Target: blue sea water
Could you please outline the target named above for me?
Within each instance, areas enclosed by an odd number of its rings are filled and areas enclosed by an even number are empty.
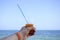
[[[28,38],[27,40],[60,40],[60,30],[37,30],[35,33],[35,35]],[[19,30],[0,30],[0,38],[2,38],[6,36],[10,35],[18,31]]]

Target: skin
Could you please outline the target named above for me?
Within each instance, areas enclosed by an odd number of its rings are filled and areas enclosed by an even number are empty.
[[[30,36],[34,35],[35,31],[35,28],[33,26],[29,27],[23,26],[25,27],[21,27],[23,28],[19,31],[21,38],[20,40],[25,40]],[[8,36],[1,39],[0,40],[18,40],[18,38],[16,34],[16,33],[13,34]]]

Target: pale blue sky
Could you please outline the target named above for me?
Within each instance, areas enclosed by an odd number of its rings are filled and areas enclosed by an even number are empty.
[[[22,29],[20,28],[26,24],[26,23],[24,18],[19,10],[17,6],[17,3],[19,3],[19,6],[20,4],[22,11],[23,9],[24,14],[29,22],[34,24],[37,30],[60,30],[60,0],[17,0],[19,1],[15,0],[0,0],[0,30],[17,30]]]

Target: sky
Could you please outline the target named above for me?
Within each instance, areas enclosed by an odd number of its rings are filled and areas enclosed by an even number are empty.
[[[0,0],[0,30],[20,30],[26,23],[26,22],[18,7],[17,8],[17,3],[18,3],[22,10],[25,16],[29,23],[35,24],[34,25],[37,31],[38,30],[60,30],[60,0]]]

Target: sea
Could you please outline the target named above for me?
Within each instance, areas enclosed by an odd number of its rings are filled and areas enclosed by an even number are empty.
[[[60,30],[36,30],[35,35],[34,35],[30,37],[26,39],[28,40],[60,40]],[[0,39],[7,36],[17,32],[19,30],[0,30]]]

